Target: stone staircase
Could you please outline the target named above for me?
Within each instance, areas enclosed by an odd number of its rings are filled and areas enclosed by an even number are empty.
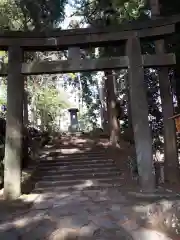
[[[49,148],[48,154],[40,160],[37,172],[34,178],[35,182],[36,182],[34,192],[39,193],[53,191],[80,190],[95,189],[111,187],[115,187],[120,185],[120,177],[121,173],[116,166],[115,162],[110,158],[107,150],[101,147],[95,148],[87,144],[82,147],[81,148],[80,152],[73,153],[73,147],[67,146],[61,146],[53,148]],[[63,149],[66,150],[64,154]]]

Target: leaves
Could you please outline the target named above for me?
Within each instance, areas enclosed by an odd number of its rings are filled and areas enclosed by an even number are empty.
[[[0,3],[0,29],[3,30],[16,30],[23,29],[23,26],[24,18],[23,14],[20,9],[16,4],[14,0],[1,0]]]
[[[57,27],[59,27],[59,23],[63,21],[65,16],[64,10],[67,0],[39,0],[33,1],[35,0],[0,0],[0,29],[7,30],[31,30],[34,28],[41,30],[50,29]]]
[[[37,29],[43,30],[44,29],[51,29],[54,27],[58,26],[59,22],[61,22],[64,18],[65,14],[64,13],[64,9],[65,5],[67,2],[67,0],[36,0],[38,1],[30,0],[16,0],[17,5],[20,6],[21,10],[25,16],[29,16],[32,21],[33,26]]]
[[[140,17],[142,18],[146,15],[144,9],[146,2],[145,0],[128,0],[130,1],[124,0],[105,0],[107,1],[99,0],[100,1],[95,0],[89,1],[91,0],[76,0],[74,6],[76,9],[76,14],[81,16],[83,17],[85,22],[88,23],[93,26],[99,26],[116,25],[123,21],[131,21]]]
[[[63,92],[59,92],[57,89],[53,88],[43,88],[39,90],[38,89],[37,96],[37,100],[38,98],[37,105],[38,109],[41,110],[45,108],[51,113],[55,111],[60,108],[66,108],[70,106],[70,105],[68,102],[67,96]]]
[[[69,108],[70,104],[68,100],[68,98],[65,92],[57,90],[55,85],[50,82],[48,83],[40,80],[42,80],[41,78],[37,83],[37,78],[36,81],[32,82],[28,86],[29,97],[29,101],[31,105],[32,112],[32,116],[33,118],[34,114],[36,115],[36,119],[40,119],[41,121],[41,127],[45,127],[47,128],[52,127],[56,125],[56,116],[60,116],[62,109],[67,108]]]
[[[59,27],[60,22],[64,19],[64,8],[67,1],[65,0],[36,0],[38,1],[30,0],[0,0],[0,26],[1,30],[31,30],[35,28],[41,30],[47,29],[51,29],[55,27]],[[41,117],[42,113],[45,118],[50,115],[52,117],[47,120],[53,122],[57,114],[61,109],[69,106],[68,100],[64,93],[58,92],[56,88],[55,84],[56,77],[48,78],[45,74],[44,76],[30,76],[27,81],[28,87],[27,91],[29,103],[33,112],[38,116],[35,117]],[[36,59],[41,60],[45,58],[51,58],[56,55],[48,52],[46,53],[33,53],[26,53],[25,58],[25,62],[30,62]],[[4,62],[8,61],[6,52],[0,51],[0,58],[2,58]],[[46,83],[47,79],[49,82],[48,87]],[[2,93],[2,86],[1,91]]]

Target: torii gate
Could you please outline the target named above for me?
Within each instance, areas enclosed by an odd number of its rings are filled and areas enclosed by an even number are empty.
[[[5,170],[4,193],[5,198],[16,198],[20,196],[21,192],[21,161],[22,139],[23,109],[24,75],[34,75],[38,74],[75,72],[92,71],[128,68],[130,91],[130,96],[132,115],[132,121],[134,133],[140,182],[143,189],[154,189],[154,184],[152,139],[148,119],[148,106],[144,81],[144,68],[157,67],[164,67],[176,64],[175,54],[171,53],[158,52],[154,55],[141,55],[141,39],[148,39],[152,40],[163,39],[167,36],[175,33],[175,24],[180,21],[180,16],[173,16],[169,18],[161,18],[157,20],[149,20],[142,22],[123,24],[119,27],[113,28],[112,27],[97,29],[89,28],[85,29],[63,30],[56,30],[49,32],[6,32],[0,33],[0,49],[8,51],[9,60],[8,64],[1,67],[0,76],[8,75],[7,102],[7,123],[6,136],[5,159]],[[126,56],[92,59],[81,59],[80,54],[80,48],[84,48],[90,46],[98,47],[103,46],[105,47],[111,44],[116,45],[125,44]],[[69,56],[68,60],[50,61],[44,61],[28,63],[23,63],[23,55],[24,51],[49,51],[66,50],[69,49]],[[175,142],[175,129],[166,124],[165,126],[166,130],[165,141],[171,139],[166,147],[166,162],[177,161],[177,150]],[[161,89],[164,98],[163,111],[169,114],[168,106],[172,105],[172,97],[169,91],[168,71],[165,78],[167,87]],[[175,171],[172,166],[172,171]]]

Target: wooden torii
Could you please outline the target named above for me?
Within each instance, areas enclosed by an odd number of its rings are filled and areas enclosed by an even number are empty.
[[[141,185],[144,190],[154,188],[155,183],[154,178],[153,165],[152,139],[148,119],[148,106],[144,80],[144,68],[148,68],[153,67],[158,68],[170,66],[176,64],[176,59],[174,53],[167,53],[160,51],[153,55],[141,55],[141,39],[150,39],[151,41],[165,38],[175,32],[175,24],[180,21],[180,15],[167,18],[162,18],[155,20],[148,20],[144,22],[137,21],[136,23],[123,24],[119,27],[113,28],[90,29],[58,30],[47,32],[4,32],[0,33],[0,49],[8,51],[8,65],[2,65],[0,71],[1,76],[8,75],[7,98],[7,120],[5,156],[4,193],[4,197],[14,199],[19,197],[21,193],[21,162],[22,140],[23,110],[24,80],[23,76],[50,73],[58,73],[111,70],[114,69],[128,69],[132,118],[136,149],[137,159]],[[91,59],[81,59],[80,54],[80,48],[86,48],[90,46],[98,47],[103,46],[125,44],[126,56]],[[53,51],[66,50],[69,49],[69,56],[67,60],[51,61],[40,61],[29,63],[23,62],[23,55],[24,51]],[[167,90],[169,86],[168,75],[166,71],[165,81],[167,81],[167,89],[161,89],[166,103],[172,104],[172,100],[168,93],[168,100],[167,97]],[[177,156],[177,149],[175,144],[170,142],[166,145],[167,151],[173,153],[173,156]],[[166,127],[168,134],[165,135],[165,140],[175,134],[167,123]],[[163,111],[167,113],[166,104],[163,104]]]
[[[158,77],[160,89],[160,93],[162,105],[163,124],[164,126],[163,130],[164,134],[164,153],[165,159],[164,166],[165,172],[164,170],[165,180],[171,183],[178,182],[179,180],[179,167],[178,154],[176,136],[176,132],[175,125],[173,119],[169,119],[169,116],[173,116],[174,114],[173,97],[172,99],[171,86],[169,76],[169,70],[167,66],[162,66],[164,67],[159,68],[157,74],[158,72]],[[151,11],[152,19],[155,20],[160,18],[160,7],[159,0],[149,0],[150,8],[151,6]],[[158,39],[154,42],[155,46],[155,52],[160,55],[164,53],[166,50],[165,43],[164,39]]]

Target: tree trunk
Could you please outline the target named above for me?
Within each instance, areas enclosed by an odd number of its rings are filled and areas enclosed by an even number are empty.
[[[28,93],[26,89],[24,91],[24,103],[23,104],[24,108],[24,112],[23,110],[24,114],[24,120],[23,123],[24,121],[24,126],[28,126],[29,121],[28,116]],[[24,79],[25,83],[26,85],[26,79]]]
[[[132,121],[134,134],[136,151],[138,167],[138,171],[140,179],[141,186],[144,191],[153,190],[155,186],[155,178],[153,166],[152,138],[149,126],[148,115],[148,106],[144,78],[144,72],[142,62],[140,40],[136,36],[132,36],[134,37],[128,39],[126,51],[129,58],[129,70],[128,74],[129,78],[130,94],[131,105],[132,117]]]
[[[36,107],[36,96],[35,93],[32,97],[31,104],[31,120],[34,127],[36,127],[37,123]]]
[[[106,95],[105,90],[104,82],[102,79],[99,83],[98,81],[98,87],[100,102],[100,108],[101,122],[101,126],[104,132],[107,132],[107,114],[105,102],[105,93]]]
[[[41,131],[45,131],[46,122],[45,115],[45,111],[43,108],[40,113],[41,121]]]
[[[126,95],[127,93],[128,105],[127,109],[128,115],[128,135],[129,135],[131,139],[129,140],[132,142],[134,142],[134,136],[132,122],[132,113],[131,106],[130,93],[130,89],[128,76],[127,75],[126,84],[126,88],[127,92]]]
[[[21,164],[22,142],[22,138],[23,116],[23,99],[24,83],[23,78],[21,72],[21,67],[23,56],[22,49],[17,46],[13,46],[9,48],[8,76],[7,91],[7,113],[6,134],[5,157],[4,187],[4,199],[17,199],[21,194]]]
[[[158,75],[159,79],[160,89],[162,104],[163,122],[164,124],[164,143],[165,165],[164,171],[165,175],[165,181],[169,182],[170,183],[174,183],[179,182],[179,168],[178,155],[176,137],[176,130],[174,120],[169,118],[173,116],[174,112],[173,101],[171,90],[171,84],[170,84],[168,68],[164,67],[163,67],[158,70]],[[159,2],[158,0],[150,0],[152,14],[152,18],[156,19],[160,15]],[[156,42],[155,40],[155,45],[156,53],[159,54],[163,54],[165,51],[164,40],[157,40]]]
[[[105,72],[106,80],[106,97],[108,113],[108,119],[109,129],[110,141],[113,146],[115,146],[119,143],[118,142],[120,135],[120,126],[119,122],[117,118],[116,105],[116,96],[114,91],[114,87],[112,71],[107,71]]]
[[[104,121],[103,126],[104,124],[103,128],[108,135],[109,135],[110,131],[108,120],[109,116],[109,109],[107,101],[107,82],[105,78],[104,80],[103,95],[104,106],[103,109],[103,117]]]
[[[24,76],[24,87],[23,110],[23,123],[24,127],[23,134],[23,141],[22,158],[22,165],[21,167],[23,168],[28,166],[29,157],[30,157],[28,152],[28,148],[30,144],[30,138],[29,140],[28,130],[27,128],[29,123],[28,118],[28,93],[26,89],[27,89],[27,80]]]

